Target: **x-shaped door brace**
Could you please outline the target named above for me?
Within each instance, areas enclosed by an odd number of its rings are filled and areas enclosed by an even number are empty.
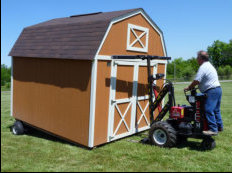
[[[127,42],[127,50],[139,52],[147,52],[148,50],[148,44],[149,32],[149,28],[146,28],[144,27],[131,24],[128,24]],[[142,47],[134,45],[138,42],[141,46]],[[145,37],[145,38],[142,42],[142,38]],[[137,32],[135,31],[139,31],[139,33]],[[134,37],[131,36],[134,35]],[[130,39],[134,38],[133,39],[133,40]],[[134,39],[135,36],[135,41]]]
[[[132,48],[134,44],[138,42],[139,42],[142,47],[145,48],[145,47],[141,40],[140,39],[146,34],[145,30],[144,32],[140,34],[140,36],[137,35],[133,28],[131,28],[132,33],[133,33],[136,38],[130,45]]]
[[[149,125],[149,123],[146,116],[145,117],[145,113],[149,105],[149,101],[147,104],[145,108],[144,107],[144,111],[142,108],[140,104],[138,103],[140,102],[137,102],[140,109],[142,113],[140,116],[140,118],[137,124],[139,125],[143,117],[144,117],[147,124]]]
[[[115,131],[113,136],[115,136],[117,133],[123,121],[123,123],[124,123],[126,127],[128,132],[130,131],[130,130],[125,120],[126,115],[132,103],[131,101],[128,106],[127,107],[127,108],[124,113],[123,116],[120,110],[117,105],[116,103],[115,106],[121,118],[121,119]]]

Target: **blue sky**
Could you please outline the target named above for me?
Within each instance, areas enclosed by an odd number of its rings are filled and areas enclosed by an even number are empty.
[[[143,8],[153,20],[160,28],[163,31],[168,54],[170,56],[174,59],[180,57],[187,59],[195,57],[198,50],[204,50],[216,40],[220,40],[228,43],[231,38],[232,40],[232,0],[110,0],[31,0],[1,0],[1,63],[10,66],[10,58],[8,54],[23,28],[32,25],[55,18],[66,17],[71,15],[96,12],[104,12],[113,11],[136,8]]]

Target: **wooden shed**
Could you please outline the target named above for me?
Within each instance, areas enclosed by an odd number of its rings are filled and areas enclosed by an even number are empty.
[[[149,55],[166,56],[166,52],[164,40],[162,32],[142,8],[121,11],[76,15],[64,18],[60,18],[51,20],[28,27],[24,29],[16,42],[9,55],[12,56],[12,98],[11,113],[14,118],[37,128],[65,139],[91,148],[124,137],[149,129],[149,109],[147,85],[147,76],[146,61],[140,60],[113,60],[111,55]],[[152,69],[153,73],[165,73],[167,61],[163,60],[152,60]],[[161,81],[158,85],[162,85]]]

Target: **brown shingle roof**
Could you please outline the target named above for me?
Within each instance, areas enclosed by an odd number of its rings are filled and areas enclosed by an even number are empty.
[[[74,16],[63,18],[54,19],[25,28],[19,37],[11,51],[9,55],[12,56],[27,57],[50,58],[78,59],[87,59],[85,60],[93,59],[110,23],[113,19],[126,14],[136,11],[141,9],[132,9],[129,10],[110,12],[90,14],[84,15]]]

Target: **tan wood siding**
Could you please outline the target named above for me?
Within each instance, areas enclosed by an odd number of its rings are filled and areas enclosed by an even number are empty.
[[[49,132],[86,146],[88,145],[89,125],[90,95],[92,61],[69,60],[47,59],[38,59],[32,58],[14,57],[14,62],[13,66],[14,70],[13,106],[14,104],[13,113],[14,117]]]
[[[116,99],[121,99],[128,98],[132,97],[133,85],[133,75],[134,67],[132,66],[122,66],[118,65],[117,70],[116,90]]]
[[[149,95],[148,92],[148,76],[147,67],[143,66],[140,66],[139,68],[138,79],[138,83],[137,94],[138,96],[142,96]],[[151,68],[151,74],[153,74],[153,68]]]
[[[161,73],[164,74],[166,73],[165,70],[165,64],[158,64],[157,73]],[[160,87],[162,87],[164,83],[164,80],[157,80],[157,83],[156,84]]]

